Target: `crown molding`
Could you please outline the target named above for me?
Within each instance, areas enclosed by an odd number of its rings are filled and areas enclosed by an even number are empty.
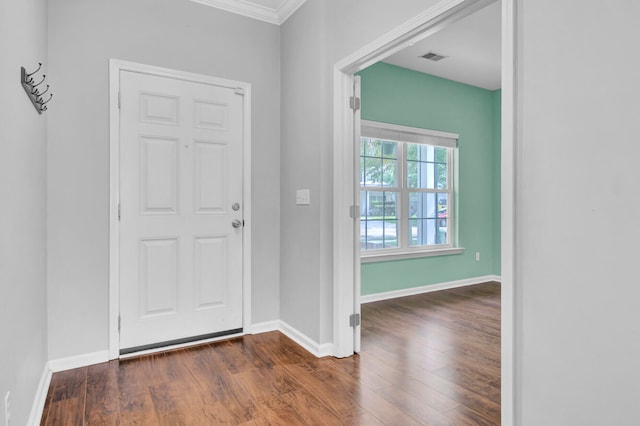
[[[248,0],[190,0],[192,1],[241,15],[273,24],[280,25],[286,21],[306,0],[283,0],[277,8],[272,8],[261,5]]]
[[[284,0],[280,5],[277,12],[279,16],[280,21],[279,25],[283,23],[299,8],[304,4],[306,0]]]

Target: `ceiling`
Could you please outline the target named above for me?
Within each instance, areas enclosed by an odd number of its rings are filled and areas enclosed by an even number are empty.
[[[501,88],[501,13],[500,2],[497,1],[470,15],[449,25],[435,34],[431,35],[409,47],[384,59],[383,62],[490,90],[495,90]],[[427,52],[433,52],[447,57],[436,62],[422,58]]]
[[[296,11],[306,0],[192,0],[192,1],[221,9],[270,23],[280,25]]]

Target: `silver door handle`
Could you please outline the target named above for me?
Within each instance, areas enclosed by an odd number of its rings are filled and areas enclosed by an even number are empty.
[[[237,219],[235,220],[233,220],[232,225],[236,229],[241,227],[243,222]]]

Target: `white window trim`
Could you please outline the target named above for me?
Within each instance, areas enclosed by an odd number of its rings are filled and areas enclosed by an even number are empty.
[[[411,247],[406,242],[408,231],[408,219],[407,202],[410,192],[442,192],[407,187],[405,177],[406,171],[407,143],[415,143],[457,149],[458,145],[459,134],[428,129],[405,126],[366,120],[361,120],[361,137],[366,137],[392,141],[400,143],[398,154],[398,168],[397,185],[393,187],[374,187],[360,186],[361,190],[397,192],[402,201],[398,209],[398,214],[402,219],[398,221],[398,248],[392,248],[369,250],[360,250],[361,263],[365,263],[457,254],[461,254],[465,248],[458,247],[457,226],[458,215],[457,210],[457,156],[453,150],[448,151],[447,158],[448,166],[447,177],[450,188],[447,192],[451,194],[448,198],[448,207],[452,220],[448,220],[449,226],[447,238],[449,243],[427,246],[419,246]]]
[[[432,249],[426,250],[406,251],[377,253],[373,254],[363,252],[361,255],[361,263],[369,263],[417,258],[431,257],[440,256],[460,254],[464,252],[464,248],[458,247],[447,247],[445,248]]]
[[[421,128],[418,128],[368,120],[361,120],[361,135],[371,137],[396,141],[427,144],[432,145],[446,147],[457,148],[457,144],[460,134]]]

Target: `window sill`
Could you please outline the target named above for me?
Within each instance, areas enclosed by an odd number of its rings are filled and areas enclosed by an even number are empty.
[[[425,251],[415,251],[401,252],[383,253],[369,254],[369,253],[361,255],[360,262],[363,263],[368,263],[388,261],[430,257],[437,256],[454,255],[463,253],[464,248],[454,247],[449,248],[437,249]]]

